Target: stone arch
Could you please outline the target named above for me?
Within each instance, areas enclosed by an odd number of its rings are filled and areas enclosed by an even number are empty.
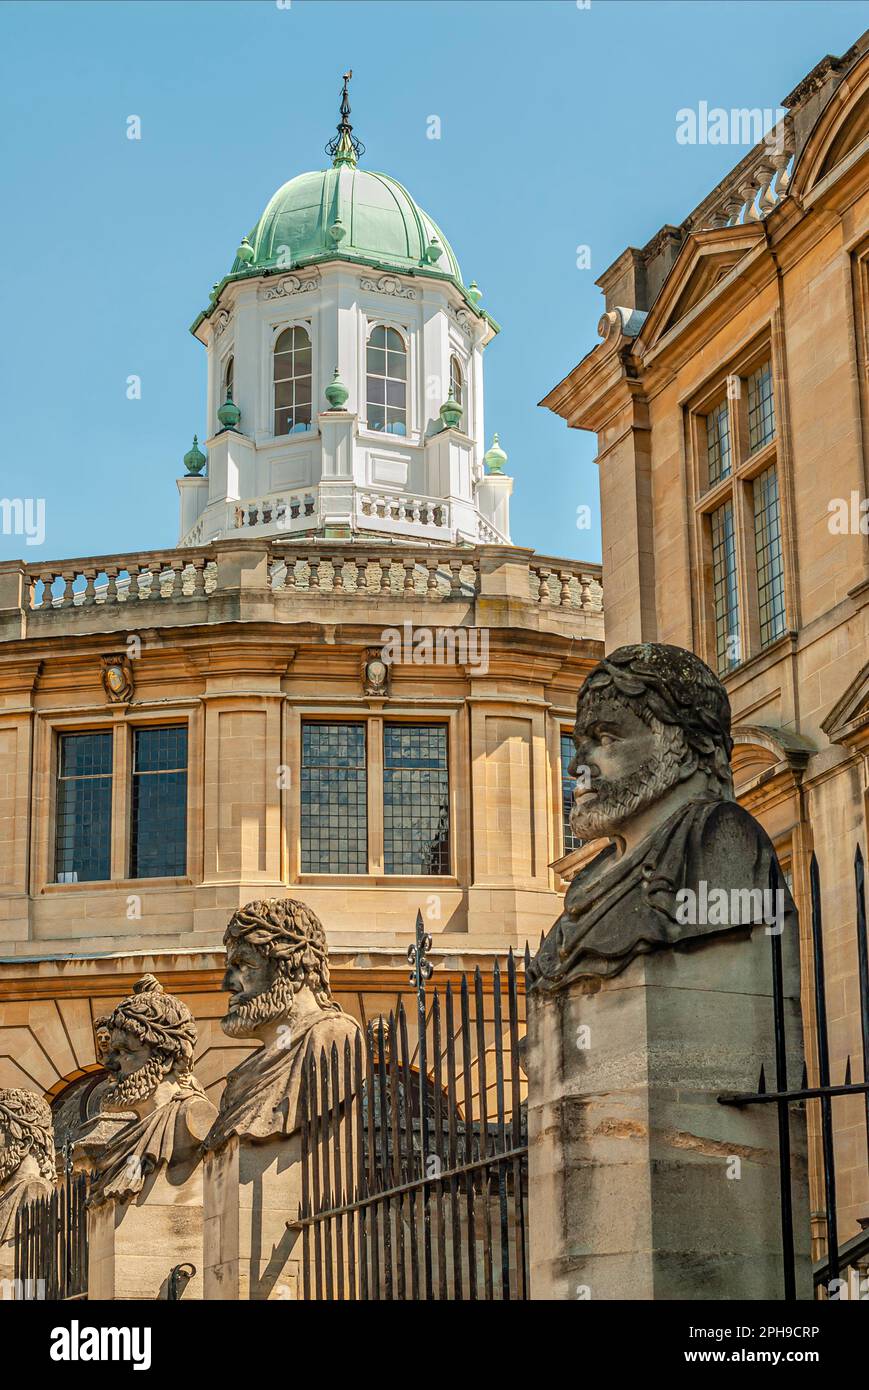
[[[795,165],[789,191],[801,200],[825,177],[850,154],[864,144],[869,136],[869,52],[859,60],[837,88],[824,108],[809,136]]]

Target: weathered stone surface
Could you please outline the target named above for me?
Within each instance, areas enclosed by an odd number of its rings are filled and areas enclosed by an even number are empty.
[[[53,1188],[55,1177],[54,1143],[50,1108],[43,1098],[35,1092],[15,1088],[0,1090],[0,1278],[11,1277],[14,1260],[14,1238],[17,1212],[23,1203],[49,1195]]]
[[[191,1070],[197,1033],[191,1012],[183,1002],[165,993],[156,978],[146,974],[135,987],[133,994],[95,1024],[104,1066],[117,1080],[103,1095],[101,1106],[106,1115],[130,1115],[128,1122],[115,1132],[103,1148],[84,1145],[93,1174],[90,1193],[91,1206],[112,1199],[123,1200],[145,1191],[150,1175],[166,1167],[170,1181],[181,1186],[200,1162],[200,1145],[216,1114]]]
[[[331,999],[325,932],[318,918],[305,904],[290,899],[250,902],[234,915],[224,936],[228,962],[223,986],[231,992],[230,1008],[221,1025],[230,1038],[253,1038],[262,1044],[229,1073],[218,1118],[206,1140],[206,1150],[219,1149],[233,1134],[253,1142],[292,1135],[298,1127],[299,1092],[303,1063],[308,1051],[329,1053],[334,1042],[342,1054],[345,1039],[353,1040],[360,1026]]]
[[[300,1236],[286,1224],[297,1217],[301,1192],[300,1089],[305,1059],[337,1046],[342,1057],[345,1039],[354,1039],[360,1025],[335,1004],[331,993],[325,932],[317,916],[302,902],[274,899],[249,903],[234,915],[226,931],[227,967],[223,985],[230,993],[230,1005],[221,1025],[230,1038],[254,1039],[261,1045],[229,1073],[218,1118],[205,1142],[205,1297],[216,1299],[294,1299],[300,1295]]]
[[[575,835],[587,840],[607,836],[612,842],[576,874],[567,891],[564,909],[531,965],[532,980],[538,989],[556,989],[585,976],[612,977],[639,955],[770,920],[775,902],[766,903],[774,852],[765,830],[733,800],[729,701],[725,689],[709,668],[692,653],[662,644],[646,643],[620,648],[593,670],[578,698],[573,769],[578,778],[571,820]],[[790,893],[782,888],[781,915],[794,913]]]
[[[774,1075],[771,932],[782,938],[784,1000],[792,1079],[802,1066],[797,936],[790,894],[765,898],[774,851],[763,830],[731,800],[729,708],[726,695],[713,673],[688,652],[646,644],[617,652],[592,675],[578,700],[575,773],[586,775],[577,792],[574,826],[577,835],[609,836],[612,843],[573,880],[564,911],[532,964],[528,1027],[531,1293],[534,1298],[671,1299],[776,1298],[782,1291],[777,1116],[772,1106],[733,1107],[718,1102],[724,1092],[754,1092],[761,1063]],[[794,1216],[801,1291],[810,1294],[804,1117],[794,1110],[791,1121]]]

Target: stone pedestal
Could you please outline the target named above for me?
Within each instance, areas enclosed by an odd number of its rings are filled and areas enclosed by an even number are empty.
[[[301,1136],[297,1133],[289,1137],[256,1144],[233,1138],[218,1152],[207,1155],[203,1167],[205,1209],[204,1246],[204,1298],[218,1300],[293,1300],[302,1297],[301,1235],[287,1228],[287,1221],[297,1218],[301,1191]]]
[[[201,1164],[183,1184],[171,1184],[164,1168],[151,1176],[140,1194],[123,1202],[112,1199],[88,1209],[89,1257],[88,1299],[167,1299],[170,1270],[180,1264],[193,1264],[197,1272],[183,1290],[184,1300],[203,1298],[203,1172]]]
[[[762,1061],[770,1091],[775,1084],[770,940],[764,927],[700,943],[691,950],[659,952],[638,958],[614,980],[582,980],[554,995],[531,992],[528,1011],[529,1149],[531,1296],[536,1299],[781,1299],[783,1286],[779,1194],[777,1113],[775,1105],[727,1106],[717,1103],[720,1092],[755,1091]],[[811,1298],[804,1114],[791,1106],[794,1227],[798,1265],[798,1297]],[[783,945],[790,1084],[797,1084],[803,1066],[798,967],[792,942]]]
[[[0,1242],[0,1301],[10,1300],[17,1295],[14,1286],[15,1246],[14,1241]]]

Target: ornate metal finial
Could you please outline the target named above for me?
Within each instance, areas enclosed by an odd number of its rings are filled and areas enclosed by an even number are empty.
[[[337,135],[326,145],[326,151],[332,158],[334,167],[348,166],[355,167],[359,159],[364,153],[365,147],[359,139],[352,134],[352,126],[349,121],[350,109],[348,87],[352,74],[352,69],[343,74],[343,85],[340,108],[341,120],[337,128]]]
[[[416,922],[416,943],[407,948],[407,958],[412,967],[409,976],[409,981],[417,991],[418,1001],[424,1001],[425,991],[425,983],[431,976],[433,972],[433,965],[427,958],[427,952],[432,948],[432,937],[424,931],[422,913],[418,911]]]

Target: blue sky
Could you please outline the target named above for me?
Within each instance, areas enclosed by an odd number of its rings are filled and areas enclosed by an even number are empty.
[[[823,55],[843,52],[869,24],[867,3],[593,1],[586,11],[571,0],[383,0],[293,0],[288,9],[271,0],[12,3],[0,5],[3,278],[1,497],[45,497],[47,538],[40,548],[0,534],[0,558],[50,559],[172,546],[177,541],[177,478],[194,430],[204,434],[205,353],[187,329],[275,188],[296,173],[324,165],[323,147],[334,131],[341,72],[352,65],[352,121],[367,150],[365,164],[397,176],[440,224],[504,330],[487,352],[487,430],[498,429],[514,476],[513,538],[550,555],[599,560],[598,493],[593,437],[571,430],[536,403],[594,344],[603,300],[593,282],[628,244],[642,246],[664,222],[678,223],[741,157],[745,148],[676,142],[676,111],[706,101],[712,106],[774,108]],[[576,529],[577,507],[592,506],[592,529]],[[126,139],[127,116],[141,117],[142,140]],[[130,374],[142,378],[142,400],[125,397]],[[427,118],[441,117],[441,140],[427,139]],[[590,247],[591,269],[577,269],[577,246]]]

